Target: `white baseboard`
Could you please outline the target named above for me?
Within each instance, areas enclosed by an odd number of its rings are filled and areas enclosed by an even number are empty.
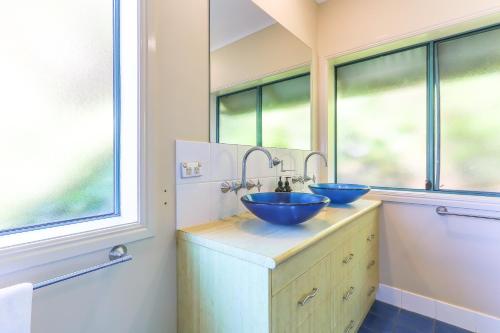
[[[500,318],[495,317],[468,309],[416,294],[412,293],[408,291],[393,287],[384,284],[380,284],[376,299],[378,300],[416,313],[462,328],[475,332],[482,333],[496,333],[500,332]]]

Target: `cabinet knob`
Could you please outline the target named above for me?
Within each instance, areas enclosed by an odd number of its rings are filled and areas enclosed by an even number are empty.
[[[345,264],[349,263],[354,258],[354,254],[352,253],[349,254],[349,255],[344,258],[342,262]]]
[[[374,266],[376,262],[375,260],[372,260],[367,266],[366,268],[367,270]]]
[[[343,295],[343,301],[348,301],[352,296],[354,294],[355,288],[354,286],[351,286],[347,292]]]
[[[376,288],[375,286],[372,286],[367,294],[367,297],[369,297],[375,292]]]
[[[375,234],[372,234],[368,236],[366,240],[369,242],[375,239]]]
[[[298,301],[298,304],[301,306],[303,306],[307,304],[310,300],[316,296],[319,291],[319,288],[313,288],[311,292],[312,293],[307,294],[305,297]]]
[[[354,320],[351,320],[347,326],[346,327],[344,331],[344,333],[349,333],[351,332],[355,325],[353,324],[355,323]]]

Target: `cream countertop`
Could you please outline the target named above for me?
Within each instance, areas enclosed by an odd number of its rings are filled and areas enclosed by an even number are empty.
[[[325,208],[314,218],[302,224],[287,226],[275,225],[262,221],[249,212],[205,224],[178,230],[178,237],[180,238],[223,253],[272,269],[300,251],[337,230],[361,215],[379,206],[382,202],[370,200],[359,200],[349,205],[338,205]]]

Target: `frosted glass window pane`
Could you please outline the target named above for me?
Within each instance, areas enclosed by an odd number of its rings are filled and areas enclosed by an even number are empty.
[[[360,183],[374,186],[424,189],[426,174],[426,47],[421,47],[338,67],[336,72],[337,88],[337,172],[338,182],[347,183]]]
[[[263,146],[306,150],[311,148],[311,121],[310,92],[310,77],[309,75],[268,85],[262,87],[262,136]]]
[[[233,94],[219,97],[219,142],[223,143],[252,145],[257,145],[257,89],[253,89]]]
[[[113,107],[113,13],[111,1],[96,0],[74,1],[44,0],[28,0],[24,1],[3,1],[0,5],[0,95],[0,164],[2,168],[0,175],[0,230],[115,213],[114,190],[113,143],[114,134]]]
[[[500,96],[499,92],[500,82],[500,29],[493,30],[438,43],[438,58],[440,85],[441,139],[441,157],[440,188],[451,190],[463,190],[500,192]]]

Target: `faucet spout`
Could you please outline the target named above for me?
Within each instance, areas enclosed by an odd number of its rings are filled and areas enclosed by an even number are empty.
[[[328,161],[326,155],[320,152],[319,152],[313,151],[315,152],[312,152],[306,156],[304,164],[304,175],[303,179],[305,183],[306,182],[312,179],[311,177],[308,177],[307,172],[307,164],[310,157],[314,155],[318,155],[321,156],[324,161],[326,168],[328,165]]]
[[[256,146],[251,148],[247,151],[243,157],[242,164],[242,171],[241,188],[246,188],[247,186],[246,173],[246,166],[248,157],[252,152],[256,151],[260,151],[264,153],[265,153],[268,158],[269,162],[269,168],[273,168],[274,164],[273,162],[273,158],[270,152],[266,149],[265,148]]]

